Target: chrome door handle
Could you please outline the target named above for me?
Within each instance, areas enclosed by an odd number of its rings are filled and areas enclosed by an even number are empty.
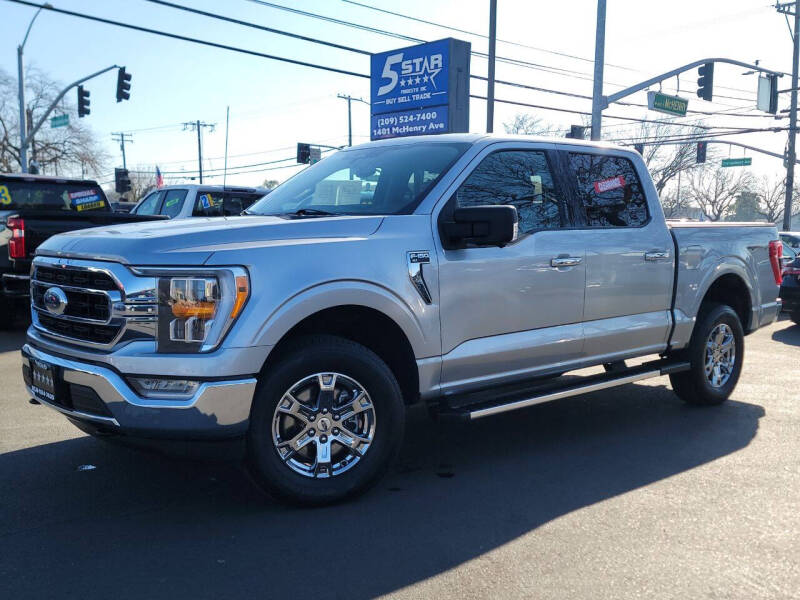
[[[647,261],[656,261],[669,258],[669,252],[663,251],[654,251],[652,252],[646,252],[644,255],[644,259]]]
[[[551,259],[551,267],[559,267],[576,266],[582,262],[582,257],[555,257]]]

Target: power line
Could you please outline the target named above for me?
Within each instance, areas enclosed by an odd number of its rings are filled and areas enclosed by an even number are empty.
[[[269,54],[190,37],[104,18],[77,12],[56,8],[46,4],[39,4],[25,0],[7,0],[7,1],[27,6],[94,21],[151,34],[199,44],[211,47],[233,51],[259,57],[317,69],[364,78],[369,78],[369,76],[351,71]]]
[[[369,56],[370,52],[356,48],[307,36],[269,27],[246,21],[177,4],[163,0],[145,0],[145,1],[192,13],[225,21],[275,34],[323,45],[334,48],[351,52],[363,54]]]

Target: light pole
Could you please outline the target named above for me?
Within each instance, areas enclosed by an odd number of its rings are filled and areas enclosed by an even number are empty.
[[[603,82],[604,60],[606,17],[606,0],[598,0],[597,9],[595,53],[593,83],[593,94],[591,124],[591,140],[600,140],[601,138],[603,99]]]
[[[351,106],[351,102],[354,101],[361,102],[369,106],[371,104],[361,98],[356,98],[349,95],[343,94],[337,94],[337,98],[346,100],[348,107],[348,146],[352,146],[352,125]]]
[[[25,111],[24,80],[23,52],[26,41],[33,25],[40,12],[45,8],[52,8],[51,4],[45,3],[35,13],[29,24],[22,42],[17,48],[18,60],[18,85],[19,107],[20,150],[21,173],[28,173],[27,148],[28,141],[27,136],[27,123]]]

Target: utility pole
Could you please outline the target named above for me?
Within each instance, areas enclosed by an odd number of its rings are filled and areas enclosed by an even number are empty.
[[[183,123],[183,127],[184,131],[197,131],[198,155],[198,163],[199,183],[203,184],[202,157],[202,128],[210,128],[210,132],[214,131],[216,124],[203,122],[197,119],[196,121]]]
[[[792,2],[787,2],[782,4],[776,3],[777,12],[794,16],[794,28],[792,32],[793,49],[791,94],[789,115],[790,120],[786,161],[786,185],[783,224],[783,231],[791,231],[793,189],[794,185],[794,174],[796,158],[797,109],[798,95],[797,91],[798,83],[798,64],[800,57],[800,37],[797,33],[800,29],[800,0],[796,0]]]
[[[487,91],[487,123],[486,127],[487,133],[493,133],[494,105],[495,75],[496,26],[497,0],[490,0],[489,39],[488,66]]]
[[[351,103],[352,101],[361,102],[368,106],[371,104],[361,98],[356,98],[346,94],[337,94],[337,98],[346,100],[348,105],[348,146],[352,146],[352,126]]]
[[[132,138],[131,134],[122,132],[118,132],[116,133],[112,133],[112,140],[120,143],[120,147],[122,155],[123,169],[127,168],[126,162],[125,145],[126,141],[132,144]]]
[[[605,36],[606,12],[606,0],[598,0],[597,8],[596,37],[594,66],[593,89],[591,124],[591,140],[601,140],[603,93],[604,54]]]

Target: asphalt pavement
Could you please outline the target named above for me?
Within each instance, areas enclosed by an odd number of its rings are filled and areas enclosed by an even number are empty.
[[[687,407],[674,396],[665,378],[573,398],[442,430],[421,410],[410,411],[402,457],[389,476],[363,498],[324,509],[291,509],[263,498],[236,464],[178,459],[111,445],[84,435],[53,410],[29,404],[21,379],[19,353],[25,331],[0,332],[0,598],[137,598],[362,598],[386,595],[401,598],[800,598],[800,327],[784,320],[747,337],[743,376],[731,400],[716,408]]]

